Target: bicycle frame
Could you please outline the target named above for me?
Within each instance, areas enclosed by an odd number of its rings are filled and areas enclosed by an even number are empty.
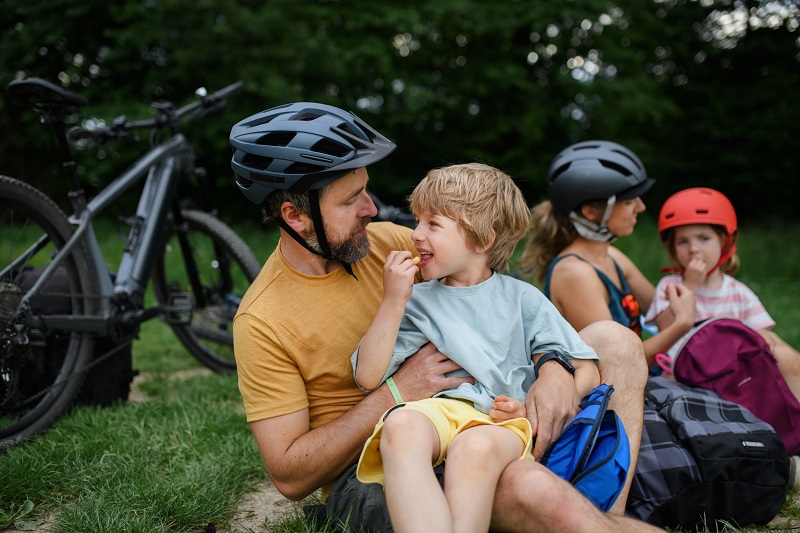
[[[75,232],[53,259],[41,276],[21,300],[17,312],[23,314],[26,324],[52,329],[112,335],[115,330],[111,320],[115,315],[114,302],[132,302],[133,308],[123,312],[122,321],[127,327],[157,315],[142,309],[144,293],[153,264],[161,232],[168,214],[177,182],[192,167],[192,151],[186,139],[181,133],[172,136],[168,141],[152,148],[115,179],[87,204],[84,199],[82,190],[74,191],[70,194],[76,213],[68,219],[75,227]],[[32,298],[40,292],[57,268],[79,243],[83,243],[98,280],[99,307],[95,314],[34,317],[27,312]],[[93,219],[146,175],[147,179],[138,204],[134,223],[115,278],[113,282],[93,230]]]

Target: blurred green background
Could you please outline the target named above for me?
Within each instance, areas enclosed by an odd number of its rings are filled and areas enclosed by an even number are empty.
[[[324,102],[350,110],[399,144],[395,154],[371,168],[372,189],[386,200],[397,204],[431,167],[477,159],[504,169],[519,182],[532,205],[544,197],[548,163],[559,150],[575,141],[599,138],[618,141],[638,153],[657,183],[647,199],[652,214],[671,193],[688,186],[704,185],[718,188],[732,199],[743,221],[796,217],[796,189],[800,183],[795,159],[800,131],[800,9],[798,0],[547,0],[450,0],[446,1],[264,0],[0,0],[0,87],[17,77],[40,76],[86,96],[92,104],[74,122],[97,116],[107,122],[124,113],[131,119],[152,117],[151,102],[164,99],[184,105],[201,85],[211,91],[242,79],[246,89],[231,99],[223,114],[197,122],[184,130],[198,149],[199,163],[208,169],[237,217],[259,218],[258,209],[247,210],[233,183],[227,134],[234,122],[268,107],[300,100]],[[36,125],[35,112],[0,97],[0,172],[25,179],[57,196],[62,184],[52,132]],[[81,154],[80,170],[92,188],[104,184],[147,144],[110,144]]]

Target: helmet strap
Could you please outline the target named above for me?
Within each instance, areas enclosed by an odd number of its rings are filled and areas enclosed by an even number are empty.
[[[617,236],[611,233],[606,224],[610,218],[614,206],[616,201],[616,195],[609,198],[602,218],[600,224],[594,223],[575,211],[570,212],[569,218],[579,235],[587,239],[597,242],[606,242],[611,243],[615,241]]]
[[[343,265],[346,272],[358,280],[354,273],[350,264],[337,258],[332,254],[324,229],[319,202],[319,191],[315,189],[308,191],[311,215],[321,252],[315,249],[281,218],[277,218],[278,225],[307,250],[312,253],[323,257],[329,260],[339,260]]]
[[[716,270],[720,267],[734,255],[736,251],[736,233],[732,234],[728,234],[726,241],[723,245],[722,248],[723,251],[719,260],[715,267],[710,270],[708,274],[710,274]]]

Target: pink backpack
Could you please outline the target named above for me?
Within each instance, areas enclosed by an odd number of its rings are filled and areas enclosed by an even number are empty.
[[[688,385],[713,390],[725,399],[744,406],[760,419],[770,424],[781,438],[790,454],[800,453],[800,404],[789,388],[779,370],[774,357],[767,343],[760,334],[737,319],[725,318],[708,319],[695,326],[691,335],[679,351],[673,364],[674,379]]]

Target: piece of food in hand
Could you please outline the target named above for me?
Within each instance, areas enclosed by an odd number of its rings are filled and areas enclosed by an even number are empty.
[[[413,262],[414,264],[418,264],[420,262],[420,258],[421,257],[417,256],[413,258]]]

